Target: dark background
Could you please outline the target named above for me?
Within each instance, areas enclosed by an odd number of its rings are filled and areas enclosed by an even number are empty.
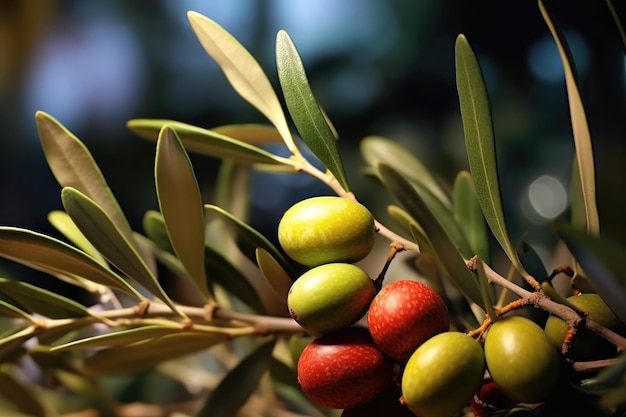
[[[276,86],[274,43],[277,30],[286,29],[300,50],[313,89],[341,135],[340,146],[359,199],[375,204],[378,189],[358,178],[363,163],[358,153],[358,143],[365,135],[381,135],[401,142],[447,183],[467,164],[454,77],[454,41],[459,32],[466,35],[479,58],[488,86],[495,128],[503,198],[512,236],[516,239],[526,232],[548,251],[551,243],[544,233],[551,216],[564,215],[558,190],[567,190],[574,149],[563,72],[557,49],[534,1],[503,1],[299,0],[123,1],[4,1],[0,1],[0,223],[54,233],[45,219],[49,211],[61,208],[59,189],[47,166],[39,145],[34,119],[35,110],[47,111],[83,140],[90,149],[134,228],[140,230],[143,212],[157,207],[153,181],[154,144],[131,135],[124,123],[130,118],[171,118],[209,128],[230,123],[267,122],[234,92],[217,66],[202,49],[186,19],[186,10],[198,11],[225,27],[257,58]],[[604,0],[547,1],[559,26],[565,32],[576,61],[593,140],[597,172],[597,190],[602,232],[626,243],[626,225],[624,221],[626,102],[624,45]],[[255,194],[252,222],[269,234],[285,206],[304,195],[326,191],[311,181],[301,180]],[[192,155],[193,164],[208,199],[219,160]],[[529,197],[529,184],[548,175],[560,188]],[[555,211],[547,217],[539,215],[530,202],[555,199]],[[624,22],[624,1],[614,0],[615,6]],[[257,191],[269,188],[257,179]]]

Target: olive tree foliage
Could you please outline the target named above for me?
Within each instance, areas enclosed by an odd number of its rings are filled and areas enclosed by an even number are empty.
[[[61,238],[18,227],[0,226],[0,256],[79,287],[92,294],[97,303],[91,306],[8,276],[0,278],[0,406],[3,415],[53,416],[93,409],[107,416],[118,415],[121,405],[130,401],[177,404],[179,412],[197,416],[233,416],[254,409],[261,415],[336,415],[336,411],[316,407],[299,389],[295,369],[297,351],[311,337],[287,315],[268,314],[268,302],[258,288],[270,288],[281,303],[300,270],[271,240],[249,225],[244,209],[249,195],[245,180],[255,169],[282,175],[309,175],[327,185],[330,193],[355,200],[337,144],[338,135],[310,86],[301,57],[289,34],[281,30],[276,36],[276,66],[280,87],[277,91],[253,56],[215,21],[192,11],[187,13],[191,26],[207,53],[215,60],[236,92],[267,118],[268,124],[245,124],[202,128],[173,120],[133,119],[127,127],[139,137],[155,142],[154,183],[159,206],[145,213],[141,230],[133,230],[86,145],[49,113],[36,112],[36,125],[46,160],[59,185],[63,209],[50,212],[48,219]],[[512,242],[502,207],[499,177],[507,169],[496,166],[496,137],[480,65],[467,38],[460,33],[455,43],[455,71],[469,170],[459,172],[452,185],[443,186],[422,162],[391,139],[375,136],[363,138],[360,148],[366,176],[390,198],[386,214],[393,224],[376,223],[378,234],[389,240],[393,252],[409,258],[417,279],[426,280],[447,299],[456,330],[473,333],[487,321],[496,321],[512,295],[518,307],[544,310],[563,318],[573,329],[583,326],[603,336],[621,350],[626,347],[626,339],[586,319],[550,283],[559,272],[568,273],[575,288],[598,293],[626,324],[626,249],[601,234],[596,200],[592,143],[572,58],[565,38],[552,21],[549,11],[540,1],[539,9],[558,47],[564,68],[576,155],[572,163],[569,217],[559,219],[548,225],[571,253],[570,268],[550,273],[527,241]],[[573,373],[594,370],[593,377],[574,378],[569,382],[579,397],[606,413],[624,408],[626,357],[620,356],[600,364],[570,363]],[[188,152],[222,159],[213,202],[204,202]],[[143,393],[129,399],[120,394],[143,384],[162,387],[158,397]],[[490,259],[499,250],[510,260],[510,271],[497,271]],[[280,156],[267,150],[267,144],[283,144],[290,156]]]

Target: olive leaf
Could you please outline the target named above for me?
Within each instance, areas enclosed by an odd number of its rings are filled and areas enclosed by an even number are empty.
[[[626,305],[624,301],[626,294],[626,265],[623,261],[626,257],[626,249],[609,238],[593,235],[570,224],[557,220],[553,225],[558,235],[565,243],[577,261],[585,271],[589,280],[596,291],[619,318],[622,322],[626,323]]]
[[[129,223],[104,178],[98,166],[86,146],[74,135],[53,117],[39,110],[36,114],[36,122],[41,144],[48,164],[59,184],[63,187],[71,187],[80,191],[98,204],[128,241],[132,243],[132,233]]]
[[[265,309],[259,295],[244,273],[237,268],[228,257],[227,257],[218,249],[208,244],[205,247],[205,266],[208,278],[213,282],[220,285],[230,294],[238,298],[258,313],[263,313]]]
[[[58,351],[75,350],[91,348],[96,348],[117,346],[121,346],[156,338],[171,334],[176,334],[185,330],[166,326],[152,325],[135,328],[127,329],[104,334],[100,334],[95,336],[87,337],[50,347],[50,351],[54,352]]]
[[[286,303],[288,293],[293,281],[289,274],[285,271],[280,263],[272,255],[272,254],[262,247],[258,247],[255,252],[257,264],[262,273],[276,294],[282,301]]]
[[[186,317],[171,300],[161,286],[157,279],[136,250],[121,233],[103,210],[91,199],[77,190],[66,186],[62,191],[62,201],[65,209],[80,230],[109,262],[129,277],[137,282],[154,295],[158,297],[182,317]]]
[[[4,300],[0,298],[0,316],[3,317],[22,319],[24,319],[32,323],[36,322],[35,318],[12,303]]]
[[[207,300],[211,298],[206,276],[204,263],[205,225],[202,204],[202,198],[192,165],[184,148],[175,131],[165,125],[160,132],[157,144],[155,167],[155,181],[159,206],[163,217],[170,243],[176,255],[192,278],[198,289]]]
[[[299,54],[289,35],[284,31],[279,31],[276,40],[276,58],[279,79],[287,107],[294,123],[303,140],[314,154],[336,178],[345,191],[349,191],[349,187],[341,156],[338,150],[336,137],[311,90],[304,67]]]
[[[184,332],[177,333],[170,330],[167,334],[154,338],[102,349],[97,351],[86,359],[84,365],[86,370],[98,375],[125,375],[149,369],[164,361],[174,359],[206,349],[217,344],[226,342],[231,336],[223,332],[208,333]]]
[[[6,370],[0,370],[0,386],[2,386],[2,390],[0,390],[0,397],[12,404],[18,410],[28,416],[33,417],[46,417],[52,415],[51,410],[48,410],[44,403],[35,390],[31,389],[31,387],[20,380]]]
[[[237,93],[257,109],[273,124],[280,133],[288,149],[295,155],[301,155],[292,137],[280,102],[269,80],[257,61],[232,35],[214,21],[196,12],[189,11],[187,15],[193,29],[204,49],[216,62],[220,67],[228,80]]]
[[[38,270],[55,275],[57,274],[72,277],[79,277],[103,285],[122,290],[131,294],[140,299],[145,298],[125,280],[90,256],[78,249],[50,236],[24,229],[11,227],[0,227],[0,256],[17,262]]]
[[[149,210],[144,214],[142,223],[145,234],[155,245],[161,249],[174,254],[174,250],[169,238],[162,213],[155,210]]]
[[[276,166],[282,166],[281,170],[293,171],[292,164],[289,159],[280,157],[253,145],[218,132],[175,121],[164,119],[134,119],[127,122],[129,129],[144,139],[155,141],[164,126],[169,126],[177,132],[183,145],[187,151],[202,155],[216,158],[233,159],[240,163]]]
[[[237,415],[237,412],[250,396],[258,385],[261,378],[269,368],[272,358],[275,341],[272,340],[261,345],[255,350],[239,362],[237,366],[229,371],[220,383],[212,392],[209,397],[200,410],[196,415],[198,417],[231,417]]]
[[[377,168],[381,179],[386,188],[397,198],[407,211],[418,223],[422,228],[430,243],[440,259],[442,265],[448,273],[452,281],[465,296],[469,300],[482,306],[482,298],[478,284],[475,277],[468,268],[463,258],[455,245],[435,216],[430,210],[414,186],[393,168],[379,162]]]
[[[89,316],[91,313],[85,306],[73,300],[53,292],[22,281],[17,281],[0,278],[0,297],[19,307],[24,311],[31,313],[37,313],[54,319],[58,318],[79,317]]]
[[[67,238],[70,242],[103,265],[106,265],[106,261],[102,256],[89,241],[79,230],[66,212],[59,210],[53,210],[48,215],[48,222],[52,225]]]
[[[580,184],[585,210],[587,231],[596,235],[600,233],[599,218],[596,201],[595,170],[590,132],[579,88],[574,66],[574,61],[566,39],[552,21],[549,10],[545,7],[544,2],[540,0],[539,7],[542,15],[557,45],[564,69],[573,135],[574,139]]]
[[[457,88],[471,175],[483,214],[493,234],[514,266],[526,278],[528,274],[517,257],[515,249],[509,237],[503,211],[498,174],[493,126],[487,92],[482,73],[479,63],[465,36],[461,34],[457,38],[455,45],[455,63]]]
[[[394,167],[409,181],[422,184],[427,189],[435,196],[449,209],[452,207],[450,197],[430,171],[424,164],[405,148],[399,144],[389,139],[377,136],[366,136],[360,143],[360,151],[366,161],[370,166],[375,167],[378,162],[382,162]]]
[[[237,245],[245,256],[253,262],[257,260],[256,254],[257,248],[262,248],[268,252],[272,257],[278,261],[282,268],[291,273],[293,272],[290,264],[287,260],[271,241],[258,231],[240,219],[223,209],[211,204],[205,204],[205,209],[223,221],[229,229],[233,231],[239,239],[237,241]]]
[[[489,264],[490,260],[489,239],[487,227],[476,193],[473,181],[469,172],[465,171],[460,171],[456,177],[453,186],[454,218],[459,225],[463,232],[473,253],[482,259],[485,263]]]

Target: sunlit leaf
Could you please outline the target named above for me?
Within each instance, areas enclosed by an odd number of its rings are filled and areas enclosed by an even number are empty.
[[[214,21],[198,13],[190,11],[187,15],[193,29],[200,42],[206,51],[216,62],[221,68],[229,82],[239,95],[261,112],[276,128],[280,133],[286,145],[295,156],[300,154],[293,140],[280,102],[268,78],[254,57],[229,33]]]
[[[291,286],[293,281],[289,274],[285,271],[279,262],[268,251],[261,247],[256,249],[256,261],[262,273],[278,297],[286,303],[287,295]]]
[[[66,297],[23,281],[16,281],[0,278],[0,297],[20,307],[21,309],[30,313],[37,313],[50,318],[82,317],[91,315],[91,312],[86,307],[79,303]]]
[[[163,301],[180,315],[184,316],[164,291],[157,279],[136,250],[119,231],[104,211],[91,199],[75,189],[67,187],[62,190],[62,198],[63,206],[79,229],[108,261],[130,278],[134,280]]]
[[[254,310],[260,313],[264,312],[263,304],[258,293],[243,273],[218,249],[209,245],[205,245],[205,264],[208,278],[213,282],[219,284],[229,293],[235,296],[245,303]]]
[[[106,261],[102,256],[95,248],[85,237],[76,226],[66,212],[59,210],[53,210],[48,215],[48,222],[52,225],[72,243],[87,254],[104,265],[106,265]]]
[[[570,251],[582,267],[595,290],[620,319],[622,322],[626,323],[626,304],[624,300],[626,296],[626,265],[624,261],[626,257],[626,249],[609,238],[592,235],[578,228],[563,222],[556,222],[554,226],[558,234],[566,244]]]
[[[10,227],[0,227],[0,256],[20,263],[38,270],[49,273],[81,277],[99,284],[122,290],[141,298],[142,297],[129,283],[88,255],[72,246],[51,237],[29,230]]]
[[[53,346],[49,349],[53,351],[78,350],[81,349],[120,346],[148,340],[182,332],[184,329],[176,329],[171,327],[154,325],[152,326],[144,326],[136,328],[122,330],[104,334],[83,338],[59,345]]]
[[[269,144],[283,143],[282,137],[275,127],[259,124],[249,123],[247,124],[234,124],[217,126],[211,128],[211,131],[221,134],[246,143],[258,146]]]
[[[554,24],[549,12],[544,3],[540,0],[539,7],[543,17],[557,45],[564,69],[572,128],[576,152],[580,182],[585,209],[587,229],[591,234],[599,234],[600,230],[596,198],[595,171],[593,153],[590,132],[579,88],[579,84],[575,70],[573,57],[565,38],[559,29]]]
[[[219,385],[214,389],[205,403],[196,416],[199,417],[233,417],[250,396],[258,385],[261,378],[268,369],[272,358],[272,353],[274,346],[274,340],[261,345],[253,352],[247,356],[233,369],[229,371]]]
[[[224,333],[209,333],[205,332],[199,333],[192,333],[188,332],[174,333],[170,331],[170,333],[159,337],[127,344],[112,347],[99,350],[85,360],[85,369],[90,372],[101,375],[125,375],[149,369],[164,361],[174,359],[206,349],[214,345],[227,341],[230,337]]]
[[[523,276],[528,275],[517,258],[514,246],[510,240],[503,211],[498,174],[494,135],[491,114],[487,92],[479,62],[464,35],[458,35],[455,46],[455,63],[457,88],[471,175],[483,214],[493,234],[513,264]]]
[[[165,125],[160,134],[157,144],[155,167],[155,180],[159,205],[170,241],[175,253],[196,284],[198,288],[206,299],[210,299],[210,294],[206,278],[204,260],[205,227],[202,198],[192,165],[175,131]]]
[[[489,239],[487,226],[476,193],[470,173],[466,171],[462,171],[457,174],[453,187],[454,217],[462,230],[474,254],[479,256],[482,260],[488,264],[490,263]]]
[[[478,305],[482,305],[482,298],[476,278],[468,268],[463,258],[452,241],[434,215],[417,192],[412,184],[394,169],[384,164],[379,164],[378,169],[380,177],[388,191],[397,198],[407,211],[421,226],[438,256],[453,282],[467,298]]]
[[[288,159],[280,157],[248,143],[227,136],[214,131],[179,122],[163,119],[135,119],[127,122],[127,126],[135,133],[145,139],[156,141],[163,126],[169,126],[177,132],[186,151],[216,158],[232,159],[242,163],[251,164],[282,165],[289,168],[292,164]]]
[[[75,188],[90,198],[98,204],[129,242],[132,242],[132,235],[130,226],[118,203],[106,182],[100,170],[86,146],[74,135],[51,116],[39,110],[36,114],[37,127],[42,147],[51,170],[61,186]]]
[[[360,143],[360,150],[366,162],[373,167],[379,162],[395,167],[405,178],[412,182],[420,183],[442,202],[448,208],[452,207],[449,195],[444,190],[440,184],[425,165],[405,148],[399,144],[389,139],[377,136],[366,136]]]
[[[256,262],[256,250],[260,247],[270,253],[273,258],[277,260],[284,269],[290,272],[292,269],[289,263],[282,254],[271,241],[258,231],[240,219],[223,209],[214,205],[206,204],[205,209],[222,220],[237,236],[237,245],[245,256],[253,262]]]
[[[27,384],[21,381],[6,371],[0,371],[0,385],[2,388],[0,391],[0,397],[12,404],[18,410],[28,416],[33,417],[47,417],[51,415],[44,405],[39,397],[34,390],[30,388]]]
[[[301,137],[314,154],[337,179],[345,190],[350,191],[344,167],[337,145],[337,140],[322,111],[310,87],[304,67],[299,54],[289,35],[284,31],[279,31],[276,40],[276,54],[278,74],[286,104],[292,119]]]

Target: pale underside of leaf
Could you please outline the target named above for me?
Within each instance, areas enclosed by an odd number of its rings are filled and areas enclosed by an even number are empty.
[[[565,73],[565,78],[568,96],[570,115],[578,165],[578,169],[584,204],[588,232],[599,235],[600,229],[596,198],[595,171],[591,138],[587,119],[575,74],[573,59],[568,47],[566,40],[553,22],[548,11],[541,0],[539,5],[542,15],[557,45]]]
[[[300,155],[292,136],[279,100],[267,76],[254,57],[229,33],[222,27],[212,20],[198,13],[192,11],[188,13],[188,18],[195,33],[205,50],[218,64],[237,93],[263,114],[276,128],[280,133],[288,149],[295,155]]]

